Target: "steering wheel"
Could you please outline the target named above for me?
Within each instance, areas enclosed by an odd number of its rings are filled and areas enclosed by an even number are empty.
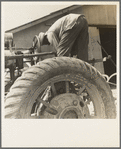
[[[33,39],[33,44],[32,49],[34,54],[41,53],[41,46],[39,37],[36,35],[35,35]],[[40,56],[35,57],[33,58],[36,63],[40,60],[42,60],[38,57]]]
[[[37,35],[34,36],[34,38],[33,38],[33,48],[35,50],[35,53],[41,53],[41,45],[40,45],[40,40],[39,37]],[[36,49],[36,50],[35,49]]]

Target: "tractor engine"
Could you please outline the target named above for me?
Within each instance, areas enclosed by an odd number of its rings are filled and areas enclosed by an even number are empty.
[[[5,55],[5,56],[9,57],[10,56],[14,56],[20,54],[24,54],[20,51],[17,51],[17,52],[12,49],[13,47],[13,34],[11,33],[5,33],[4,41],[5,45],[4,43],[5,49],[4,53]],[[10,61],[7,57],[7,60],[5,57],[5,68],[18,67],[18,69],[22,69],[23,67],[23,59],[22,58],[16,59],[10,59]]]

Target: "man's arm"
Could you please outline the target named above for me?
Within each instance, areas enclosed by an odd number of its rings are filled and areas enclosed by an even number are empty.
[[[55,33],[53,32],[47,32],[47,37],[50,44],[50,45],[54,47],[57,52],[57,50],[59,44],[59,40]]]

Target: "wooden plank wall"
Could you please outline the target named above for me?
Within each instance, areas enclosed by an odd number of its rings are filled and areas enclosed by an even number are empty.
[[[93,5],[89,5],[87,6],[83,6],[82,8],[82,12],[86,17],[89,25],[116,25],[116,5],[95,5],[91,6]]]

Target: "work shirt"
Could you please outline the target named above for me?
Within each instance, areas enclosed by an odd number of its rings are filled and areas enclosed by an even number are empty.
[[[49,42],[51,46],[53,46],[56,50],[57,51],[58,46],[62,36],[64,33],[65,32],[73,28],[77,22],[78,18],[82,15],[78,14],[71,14],[67,15],[57,20],[49,29],[45,34],[46,34]]]

